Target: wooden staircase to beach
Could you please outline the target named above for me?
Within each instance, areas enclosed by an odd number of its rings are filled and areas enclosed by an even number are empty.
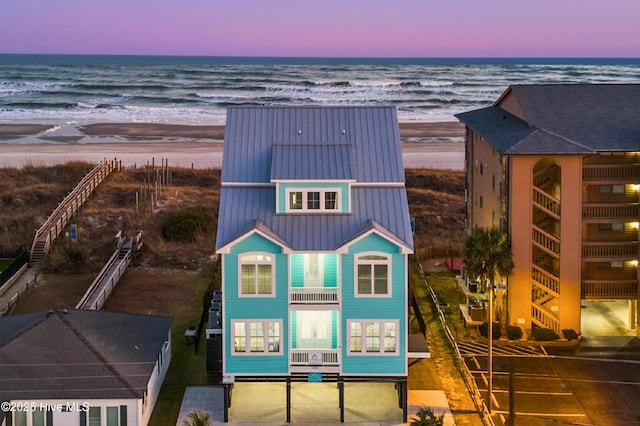
[[[116,159],[102,161],[91,170],[62,201],[56,208],[41,227],[37,230],[32,245],[30,255],[30,263],[33,265],[41,265],[44,261],[52,243],[62,232],[65,227],[101,182],[115,170],[119,167]]]

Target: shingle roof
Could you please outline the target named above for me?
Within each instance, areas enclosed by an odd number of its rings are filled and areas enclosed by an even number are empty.
[[[354,234],[372,219],[397,241],[412,250],[413,245],[406,193],[396,110],[392,107],[235,107],[228,110],[222,173],[222,185],[216,248],[220,249],[260,224],[290,249],[296,251],[333,251],[343,245],[346,238]],[[356,180],[352,188],[351,213],[276,214],[275,187],[265,187],[272,179],[329,180]],[[263,185],[241,187],[227,184],[256,183]],[[293,160],[299,155],[307,156],[300,165]]]
[[[171,318],[81,310],[55,310],[0,318],[0,400],[31,399],[54,399],[141,398],[145,391],[157,358],[170,330]]]
[[[457,114],[456,117],[482,136],[500,152],[508,154],[587,154],[605,151],[640,151],[640,84],[554,84],[549,85],[511,85],[494,106],[473,111]],[[515,117],[500,107],[500,101],[508,94],[514,95],[525,117],[525,121]]]

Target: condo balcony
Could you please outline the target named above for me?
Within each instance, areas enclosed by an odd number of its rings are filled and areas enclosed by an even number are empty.
[[[629,163],[631,164],[591,164],[583,166],[583,182],[606,184],[614,184],[630,182],[636,182],[640,181],[640,164]]]
[[[582,257],[586,259],[603,261],[612,260],[637,260],[639,247],[638,241],[631,242],[584,242],[582,245]]]
[[[638,294],[638,275],[637,264],[635,267],[632,262],[618,262],[619,267],[614,267],[611,262],[584,262],[582,268],[581,291],[581,297],[584,299],[624,299],[637,298]]]
[[[582,280],[581,287],[581,299],[637,299],[639,290],[637,279],[617,280],[610,279],[608,280]]]
[[[629,221],[636,220],[640,215],[640,203],[608,204],[596,204],[589,203],[582,206],[582,217],[584,222],[597,222],[617,220],[620,221]]]

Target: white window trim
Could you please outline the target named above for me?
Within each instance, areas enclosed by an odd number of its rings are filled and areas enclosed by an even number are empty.
[[[279,356],[283,355],[283,340],[284,336],[283,323],[283,319],[235,319],[230,322],[231,331],[230,336],[230,350],[231,356]],[[257,322],[263,324],[264,336],[263,335],[264,342],[263,344],[264,350],[260,352],[252,352],[250,349],[250,323],[255,323]],[[269,327],[270,323],[279,323],[279,346],[278,351],[274,352],[268,351],[269,333]],[[245,327],[245,350],[241,352],[235,351],[235,327],[237,323],[243,323]]]
[[[306,187],[304,188],[286,188],[285,195],[285,212],[290,213],[317,213],[319,212],[324,213],[328,212],[337,213],[342,213],[342,187],[310,188]],[[320,209],[308,209],[308,192],[320,192]],[[292,209],[290,205],[290,193],[301,192],[302,194],[302,209]],[[336,209],[325,209],[325,194],[328,192],[336,192]]]
[[[238,298],[253,298],[276,297],[275,267],[275,255],[271,253],[261,252],[246,252],[238,254],[237,258],[238,276]],[[265,294],[261,294],[257,293],[258,289],[257,274],[257,267],[256,270],[256,293],[252,294],[244,294],[242,291],[242,265],[271,265],[271,293]],[[259,261],[243,262],[242,258],[246,256],[268,256],[272,259],[269,261]]]
[[[392,297],[392,258],[391,254],[380,252],[363,252],[354,254],[354,297],[359,298],[381,298],[379,297],[385,298]],[[387,265],[387,294],[374,294],[374,275],[372,272],[372,282],[371,284],[372,294],[362,294],[358,292],[358,266],[361,264],[365,265],[380,264]],[[370,260],[358,261],[361,256],[383,256],[387,259],[385,261],[377,260]]]
[[[346,332],[347,338],[346,345],[346,356],[399,356],[400,336],[400,327],[399,320],[389,319],[352,319],[347,321],[347,327]],[[376,352],[366,351],[366,323],[379,323],[380,331],[380,350]],[[391,323],[395,325],[396,334],[395,337],[395,351],[391,352],[384,352],[384,327],[386,323]],[[361,337],[360,351],[350,351],[351,337],[351,325],[354,323],[359,323],[361,327]]]

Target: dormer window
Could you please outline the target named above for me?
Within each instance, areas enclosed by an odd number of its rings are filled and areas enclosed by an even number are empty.
[[[302,210],[303,204],[303,202],[302,191],[292,191],[290,192],[289,193],[289,210]]]
[[[339,202],[341,195],[341,188],[322,188],[304,189],[297,188],[293,189],[287,189],[287,212],[334,212],[340,210]]]

